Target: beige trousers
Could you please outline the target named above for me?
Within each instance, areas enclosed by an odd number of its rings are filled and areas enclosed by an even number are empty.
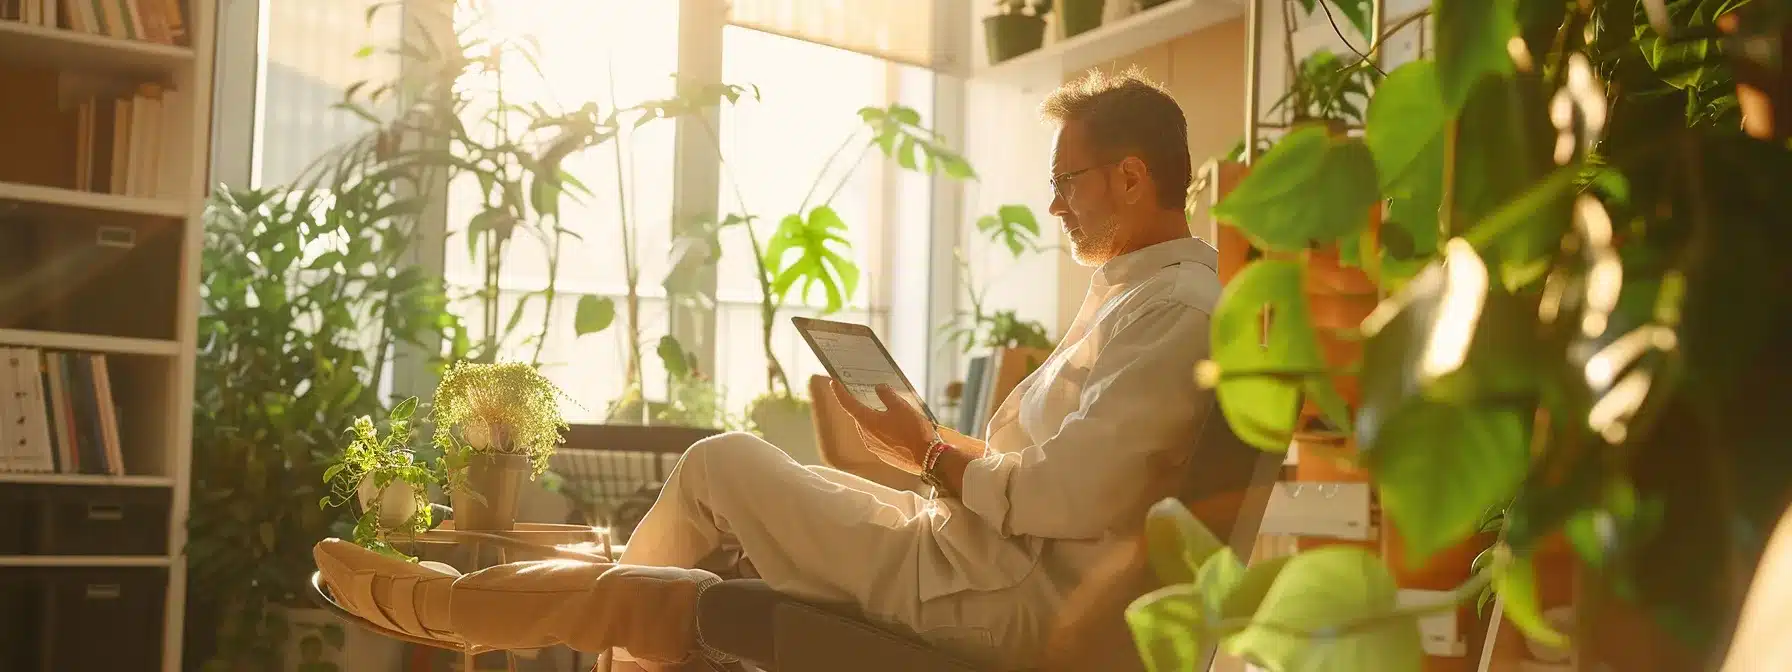
[[[968,591],[926,601],[920,599],[918,570],[921,544],[933,521],[929,501],[912,492],[896,490],[837,470],[798,464],[776,447],[750,434],[730,433],[693,444],[674,469],[659,498],[631,536],[619,561],[628,564],[692,567],[719,551],[737,551],[745,555],[757,575],[778,591],[807,600],[857,605],[873,622],[915,634],[937,646],[978,663],[1011,668],[1033,665],[1046,637],[1057,595],[1042,577],[1031,577],[1008,589],[984,592]]]

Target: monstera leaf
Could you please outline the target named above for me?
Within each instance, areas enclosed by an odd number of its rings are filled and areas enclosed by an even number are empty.
[[[980,217],[976,224],[979,231],[992,240],[1002,242],[1016,258],[1027,250],[1037,248],[1037,240],[1040,234],[1040,227],[1032,210],[1025,205],[1010,204],[999,207],[996,213]]]
[[[800,213],[786,216],[769,242],[765,254],[765,262],[773,277],[771,289],[780,302],[788,299],[789,292],[801,282],[801,297],[806,301],[813,287],[819,283],[825,295],[824,314],[840,311],[856,290],[860,272],[855,263],[846,256],[851,244],[840,234],[847,228],[835,211],[826,205],[811,209],[806,220]]]

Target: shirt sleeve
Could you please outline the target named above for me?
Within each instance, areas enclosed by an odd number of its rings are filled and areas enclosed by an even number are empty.
[[[1165,467],[1192,451],[1198,425],[1204,421],[1211,391],[1201,389],[1194,379],[1194,366],[1207,355],[1209,320],[1205,312],[1180,302],[1166,302],[1142,308],[1134,319],[1111,334],[1100,348],[1079,399],[1079,408],[1066,417],[1056,434],[1018,452],[992,453],[967,465],[960,498],[964,506],[1009,536],[1026,535],[1065,539],[1099,539],[1123,516],[1151,503],[1139,501]]]

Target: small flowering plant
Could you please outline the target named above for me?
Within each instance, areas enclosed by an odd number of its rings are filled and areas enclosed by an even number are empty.
[[[435,444],[441,449],[452,474],[469,456],[479,454],[515,454],[527,456],[532,466],[531,479],[546,472],[549,459],[568,426],[560,411],[561,390],[533,367],[524,363],[474,363],[462,361],[454,364],[444,376],[436,390],[433,414]]]
[[[358,498],[364,508],[354,531],[355,543],[376,551],[396,553],[382,538],[387,532],[420,533],[431,527],[431,510],[427,499],[428,487],[439,481],[437,471],[412,451],[413,418],[419,401],[414,396],[399,404],[387,415],[387,432],[382,435],[371,416],[364,415],[356,419],[348,432],[352,438],[337,462],[326,468],[322,479],[330,486],[330,493],[320,501],[320,508],[340,507]]]

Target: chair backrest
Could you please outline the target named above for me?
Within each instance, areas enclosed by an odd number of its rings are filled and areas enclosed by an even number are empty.
[[[864,444],[853,419],[833,394],[830,377],[819,375],[810,377],[808,386],[819,455],[824,465],[899,490],[915,490],[922,484],[919,478],[887,464],[873,454]]]
[[[1261,450],[1243,441],[1232,431],[1215,398],[1190,459],[1179,498],[1202,523],[1227,543],[1242,561],[1250,561],[1273,488],[1280,479],[1284,455]]]

